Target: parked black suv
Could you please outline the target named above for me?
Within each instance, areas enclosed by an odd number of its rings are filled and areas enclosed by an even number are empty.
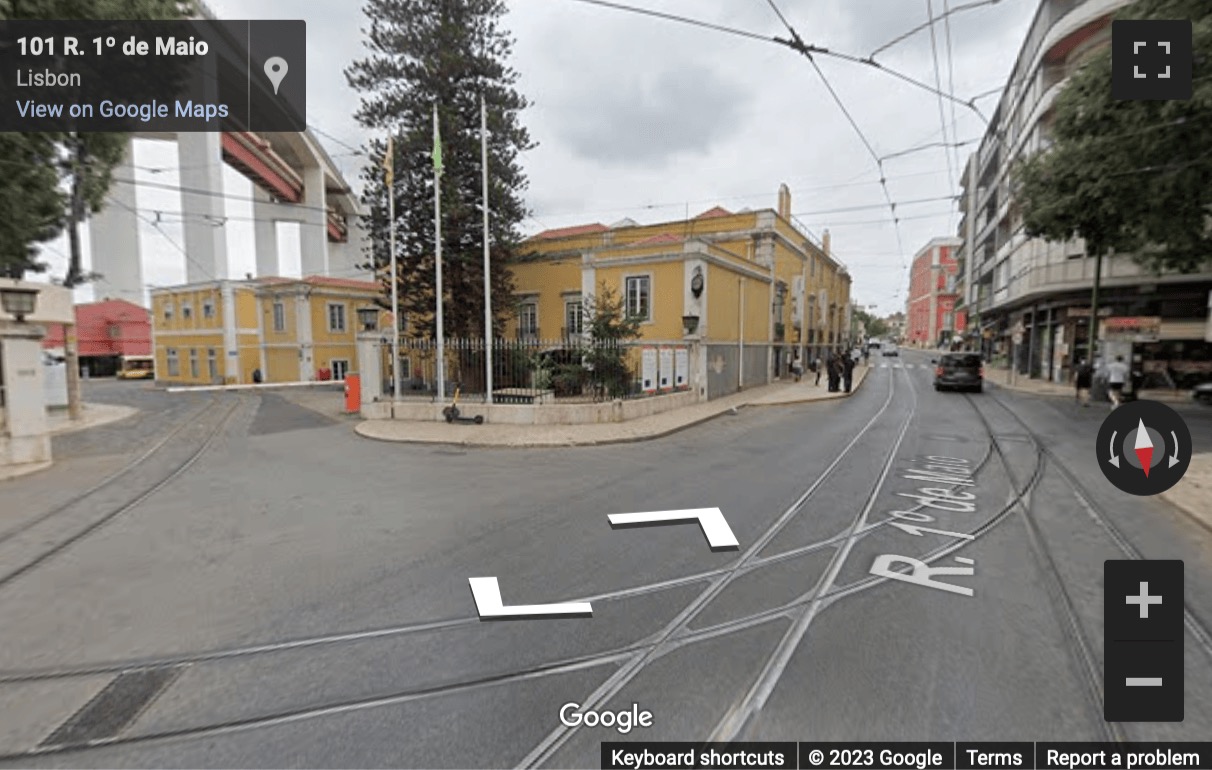
[[[936,364],[934,388],[937,392],[945,389],[968,390],[975,392],[981,392],[983,388],[983,367],[980,355],[973,353],[949,353],[931,361]]]

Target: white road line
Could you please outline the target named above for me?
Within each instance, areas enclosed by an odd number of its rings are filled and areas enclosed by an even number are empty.
[[[714,742],[733,742],[750,717],[762,709],[773,692],[791,659],[823,605],[826,596],[833,587],[854,546],[857,542],[896,462],[897,454],[917,412],[916,392],[911,383],[910,388],[914,395],[914,405],[893,443],[876,483],[863,508],[851,524],[844,543],[835,553],[816,589],[812,601],[787,631],[744,697],[719,723],[708,740]]]
[[[686,627],[734,580],[746,572],[743,568],[752,561],[779,533],[790,520],[796,516],[803,505],[829,477],[859,441],[888,409],[895,395],[895,378],[890,378],[888,395],[884,403],[840,451],[832,462],[820,473],[816,479],[755,541],[726,572],[686,606],[656,634],[649,636],[657,640],[645,653],[635,655],[580,702],[583,709],[592,709],[614,697],[670,644],[677,641],[671,639],[675,632]],[[561,725],[555,728],[514,767],[521,768],[533,767],[548,761],[565,743],[577,728]]]
[[[1128,677],[1126,680],[1126,686],[1133,687],[1159,687],[1163,686],[1163,680],[1159,677]]]

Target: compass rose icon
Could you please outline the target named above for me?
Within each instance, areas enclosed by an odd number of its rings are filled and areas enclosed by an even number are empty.
[[[1189,430],[1177,412],[1162,403],[1150,401],[1136,401],[1122,405],[1109,415],[1100,429],[1096,447],[1101,469],[1110,482],[1123,491],[1142,496],[1155,495],[1172,487],[1184,475],[1190,459],[1191,441]]]

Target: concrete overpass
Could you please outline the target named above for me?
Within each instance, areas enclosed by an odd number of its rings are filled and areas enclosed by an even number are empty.
[[[186,281],[190,283],[235,277],[229,271],[225,200],[243,194],[224,191],[223,166],[230,166],[252,182],[256,261],[257,276],[281,275],[276,223],[293,221],[300,225],[301,274],[373,279],[371,272],[360,273],[355,266],[364,260],[365,237],[359,221],[359,202],[341,173],[312,132],[254,133],[233,125],[227,131],[208,133],[140,133],[133,137],[177,142]],[[111,297],[144,304],[144,285],[132,145],[128,144],[124,161],[116,168],[105,206],[89,222],[92,270],[102,276],[94,282],[96,298]],[[247,54],[243,41],[231,40],[216,67],[214,82],[246,72]],[[215,15],[203,6],[202,18],[213,20]]]

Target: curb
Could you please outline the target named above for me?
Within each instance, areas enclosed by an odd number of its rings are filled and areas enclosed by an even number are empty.
[[[114,405],[104,405],[115,409],[107,415],[94,421],[89,422],[82,420],[76,424],[69,420],[49,430],[48,435],[54,437],[86,430],[111,424],[126,420],[139,414],[143,411],[138,408]],[[90,406],[85,404],[85,412]]]
[[[665,437],[718,418],[731,413],[733,409],[738,410],[751,407],[772,407],[797,405],[849,397],[855,394],[866,378],[865,374],[853,387],[851,393],[832,394],[828,397],[781,402],[761,403],[744,403],[731,407],[724,408],[720,411],[656,433],[609,439],[555,443],[506,444],[482,443],[471,441],[435,441],[412,439],[400,439],[386,438],[364,434],[355,427],[354,432],[363,439],[388,443],[439,446],[455,446],[482,449],[545,449],[637,443]],[[363,420],[359,425],[369,421]]]

